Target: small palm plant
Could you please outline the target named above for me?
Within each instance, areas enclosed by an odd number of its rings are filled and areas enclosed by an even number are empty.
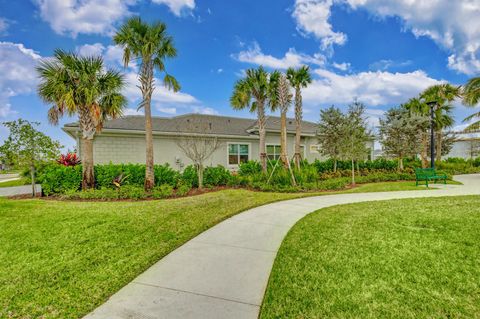
[[[38,94],[45,102],[52,105],[48,112],[49,122],[57,126],[60,118],[66,115],[78,115],[81,134],[82,185],[83,189],[94,188],[93,141],[95,134],[101,130],[105,120],[120,116],[127,103],[125,97],[120,93],[124,86],[124,78],[119,72],[105,68],[102,57],[82,57],[60,50],[56,50],[52,59],[42,61],[37,68],[40,79],[40,83],[38,87]]]
[[[155,89],[154,74],[155,69],[165,74],[163,78],[163,83],[165,87],[176,92],[180,90],[180,85],[174,77],[166,72],[165,63],[165,59],[175,57],[177,52],[174,46],[172,37],[167,34],[165,24],[160,22],[149,24],[143,21],[138,17],[133,17],[126,21],[126,22],[115,35],[113,39],[115,43],[123,47],[124,51],[123,56],[125,67],[134,59],[141,62],[139,73],[140,87],[143,99],[139,107],[144,109],[145,116],[146,162],[145,189],[150,191],[154,186],[154,170],[153,135],[152,126],[151,103],[152,95]]]
[[[296,169],[299,169],[301,160],[301,133],[302,129],[301,127],[303,110],[302,109],[302,96],[301,89],[307,87],[312,81],[311,75],[308,66],[303,66],[298,69],[289,68],[287,71],[287,77],[290,82],[291,86],[295,89],[295,123],[296,127],[295,142],[295,157],[294,155]]]

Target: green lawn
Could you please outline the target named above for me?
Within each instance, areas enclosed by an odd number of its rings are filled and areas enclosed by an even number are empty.
[[[24,179],[17,179],[19,180],[14,180],[5,182],[1,182],[0,180],[0,189],[1,187],[5,187],[20,186],[25,185],[29,182]]]
[[[467,197],[427,198],[353,204],[323,209],[304,218],[292,228],[282,245],[275,261],[261,312],[261,318],[480,318],[480,196]]]
[[[223,220],[246,209],[273,201],[314,195],[316,194],[285,194],[254,192],[243,190],[226,190],[192,197],[170,200],[131,202],[67,202],[48,200],[12,200],[0,199],[0,318],[78,318],[93,309],[151,265],[176,248],[203,231]],[[416,189],[413,182],[366,184],[346,192]]]

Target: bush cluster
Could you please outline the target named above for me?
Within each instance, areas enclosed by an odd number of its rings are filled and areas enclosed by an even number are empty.
[[[155,187],[151,193],[145,194],[143,189],[145,166],[138,164],[117,164],[95,165],[96,190],[85,192],[77,192],[81,189],[82,171],[81,165],[73,166],[67,166],[56,164],[52,164],[41,168],[39,172],[39,180],[46,195],[57,194],[64,194],[73,198],[84,199],[119,199],[166,198],[174,196],[186,196],[192,188],[198,187],[198,176],[195,167],[191,166],[186,167],[183,172],[176,171],[167,164],[163,165],[155,165]],[[282,164],[274,161],[269,162],[267,174],[262,173],[260,162],[250,161],[240,164],[238,172],[232,173],[222,166],[212,167],[207,167],[204,172],[204,186],[209,187],[223,186],[236,187],[246,187],[266,191],[291,192],[317,190],[332,190],[344,188],[350,184],[351,168],[351,161],[338,161],[337,166],[337,172],[333,170],[334,164],[332,160],[321,161],[317,160],[310,164],[304,160],[300,169],[293,170],[297,186],[292,188],[291,176],[288,170],[284,168]],[[397,161],[382,159],[378,160],[355,163],[356,183],[363,183],[389,181],[411,180],[415,178],[414,169],[421,166],[421,162],[417,160],[404,160],[405,169],[399,173]],[[480,159],[472,160],[466,160],[459,158],[451,158],[437,164],[437,168],[449,175],[480,172]],[[119,182],[115,186],[113,180]]]

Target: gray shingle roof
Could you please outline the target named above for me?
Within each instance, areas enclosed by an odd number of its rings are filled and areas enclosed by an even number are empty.
[[[163,117],[152,117],[152,123],[153,131],[169,133],[203,133],[219,135],[229,135],[248,136],[254,134],[258,131],[257,120],[253,119],[213,115],[191,114],[187,114],[169,118]],[[108,121],[104,125],[104,129],[121,130],[131,130],[144,131],[145,120],[143,116],[124,116],[124,117]],[[267,131],[280,131],[280,117],[272,116],[268,116],[266,120],[266,127]],[[311,122],[303,121],[302,126],[302,132],[305,134],[316,134],[317,124]],[[295,132],[295,124],[294,119],[287,119],[287,132]],[[73,127],[78,127],[78,123],[70,123],[65,125],[66,128]]]

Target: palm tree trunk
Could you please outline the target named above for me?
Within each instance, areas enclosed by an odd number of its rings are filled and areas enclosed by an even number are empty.
[[[265,120],[266,122],[265,115],[264,105],[263,101],[257,101],[258,105],[257,106],[258,124],[259,130],[259,150],[260,160],[263,173],[267,172],[266,151],[266,135]]]
[[[95,184],[94,172],[93,149],[93,141],[96,130],[96,125],[93,114],[88,106],[81,106],[79,109],[79,123],[80,129],[82,133],[81,144],[82,142],[81,149],[82,173],[82,189],[85,190],[89,189],[94,188]]]
[[[287,127],[286,121],[287,123],[286,114],[286,110],[282,110],[281,115],[281,153],[280,158],[285,168],[289,168],[289,161],[287,153],[287,130],[286,125]]]
[[[294,155],[296,169],[300,169],[300,162],[302,157],[300,153],[301,151],[301,134],[302,128],[301,130],[302,114],[302,101],[301,90],[299,86],[297,86],[295,90],[295,123],[296,127],[295,142],[295,157]]]
[[[93,150],[93,138],[82,138],[82,150],[81,154],[82,160],[82,189],[85,190],[93,188],[95,184],[94,173]]]
[[[153,91],[153,63],[149,59],[145,59],[143,63],[140,77],[142,96],[143,94],[143,104],[145,115],[145,130],[146,152],[146,169],[145,176],[144,187],[146,191],[150,191],[154,187],[155,183],[154,176],[154,161],[153,138],[152,124],[151,105],[151,98]]]

